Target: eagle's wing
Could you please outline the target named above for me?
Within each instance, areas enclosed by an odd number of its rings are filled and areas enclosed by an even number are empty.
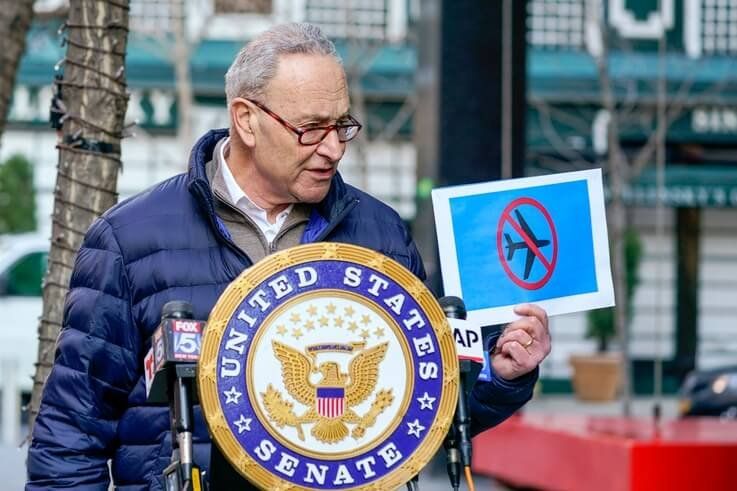
[[[384,358],[389,344],[386,342],[361,352],[352,359],[349,365],[349,370],[350,382],[347,386],[345,392],[346,403],[347,407],[351,407],[361,403],[373,392],[378,378],[378,365]]]
[[[315,386],[309,381],[309,377],[312,365],[308,357],[297,350],[273,339],[272,344],[275,356],[279,359],[282,369],[282,376],[284,384],[288,392],[294,399],[307,406],[312,407],[315,402]]]

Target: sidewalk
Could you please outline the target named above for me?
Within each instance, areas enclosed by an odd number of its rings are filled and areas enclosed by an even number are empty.
[[[16,490],[22,490],[24,487],[26,474],[25,459],[27,451],[27,447],[20,448],[19,446],[0,445],[0,473],[3,477],[2,489],[11,491]]]

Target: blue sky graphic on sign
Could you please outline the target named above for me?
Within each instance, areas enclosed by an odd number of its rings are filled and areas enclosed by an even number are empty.
[[[455,240],[460,282],[464,300],[469,310],[482,309],[592,292],[597,291],[597,283],[587,180],[583,179],[546,185],[450,198],[450,212]]]

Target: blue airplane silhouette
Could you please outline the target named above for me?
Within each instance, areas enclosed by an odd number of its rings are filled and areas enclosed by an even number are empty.
[[[524,280],[528,280],[535,258],[535,254],[525,241],[515,242],[512,240],[509,234],[505,233],[504,235],[507,243],[506,247],[508,251],[507,257],[507,261],[511,261],[516,250],[521,249],[527,249],[526,264],[525,262]],[[544,239],[537,239],[529,226],[519,211],[515,208],[514,212],[524,232],[532,241],[537,248],[543,247],[550,244],[550,240]]]

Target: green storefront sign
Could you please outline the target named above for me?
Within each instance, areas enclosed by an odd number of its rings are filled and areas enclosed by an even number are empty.
[[[724,208],[728,207],[733,208],[737,207],[737,167],[725,166],[709,166],[675,165],[671,164],[666,167],[664,185],[661,191],[658,190],[656,172],[653,168],[646,169],[634,185],[626,187],[623,196],[626,202],[637,205],[654,206],[660,199],[666,206],[679,207]]]

